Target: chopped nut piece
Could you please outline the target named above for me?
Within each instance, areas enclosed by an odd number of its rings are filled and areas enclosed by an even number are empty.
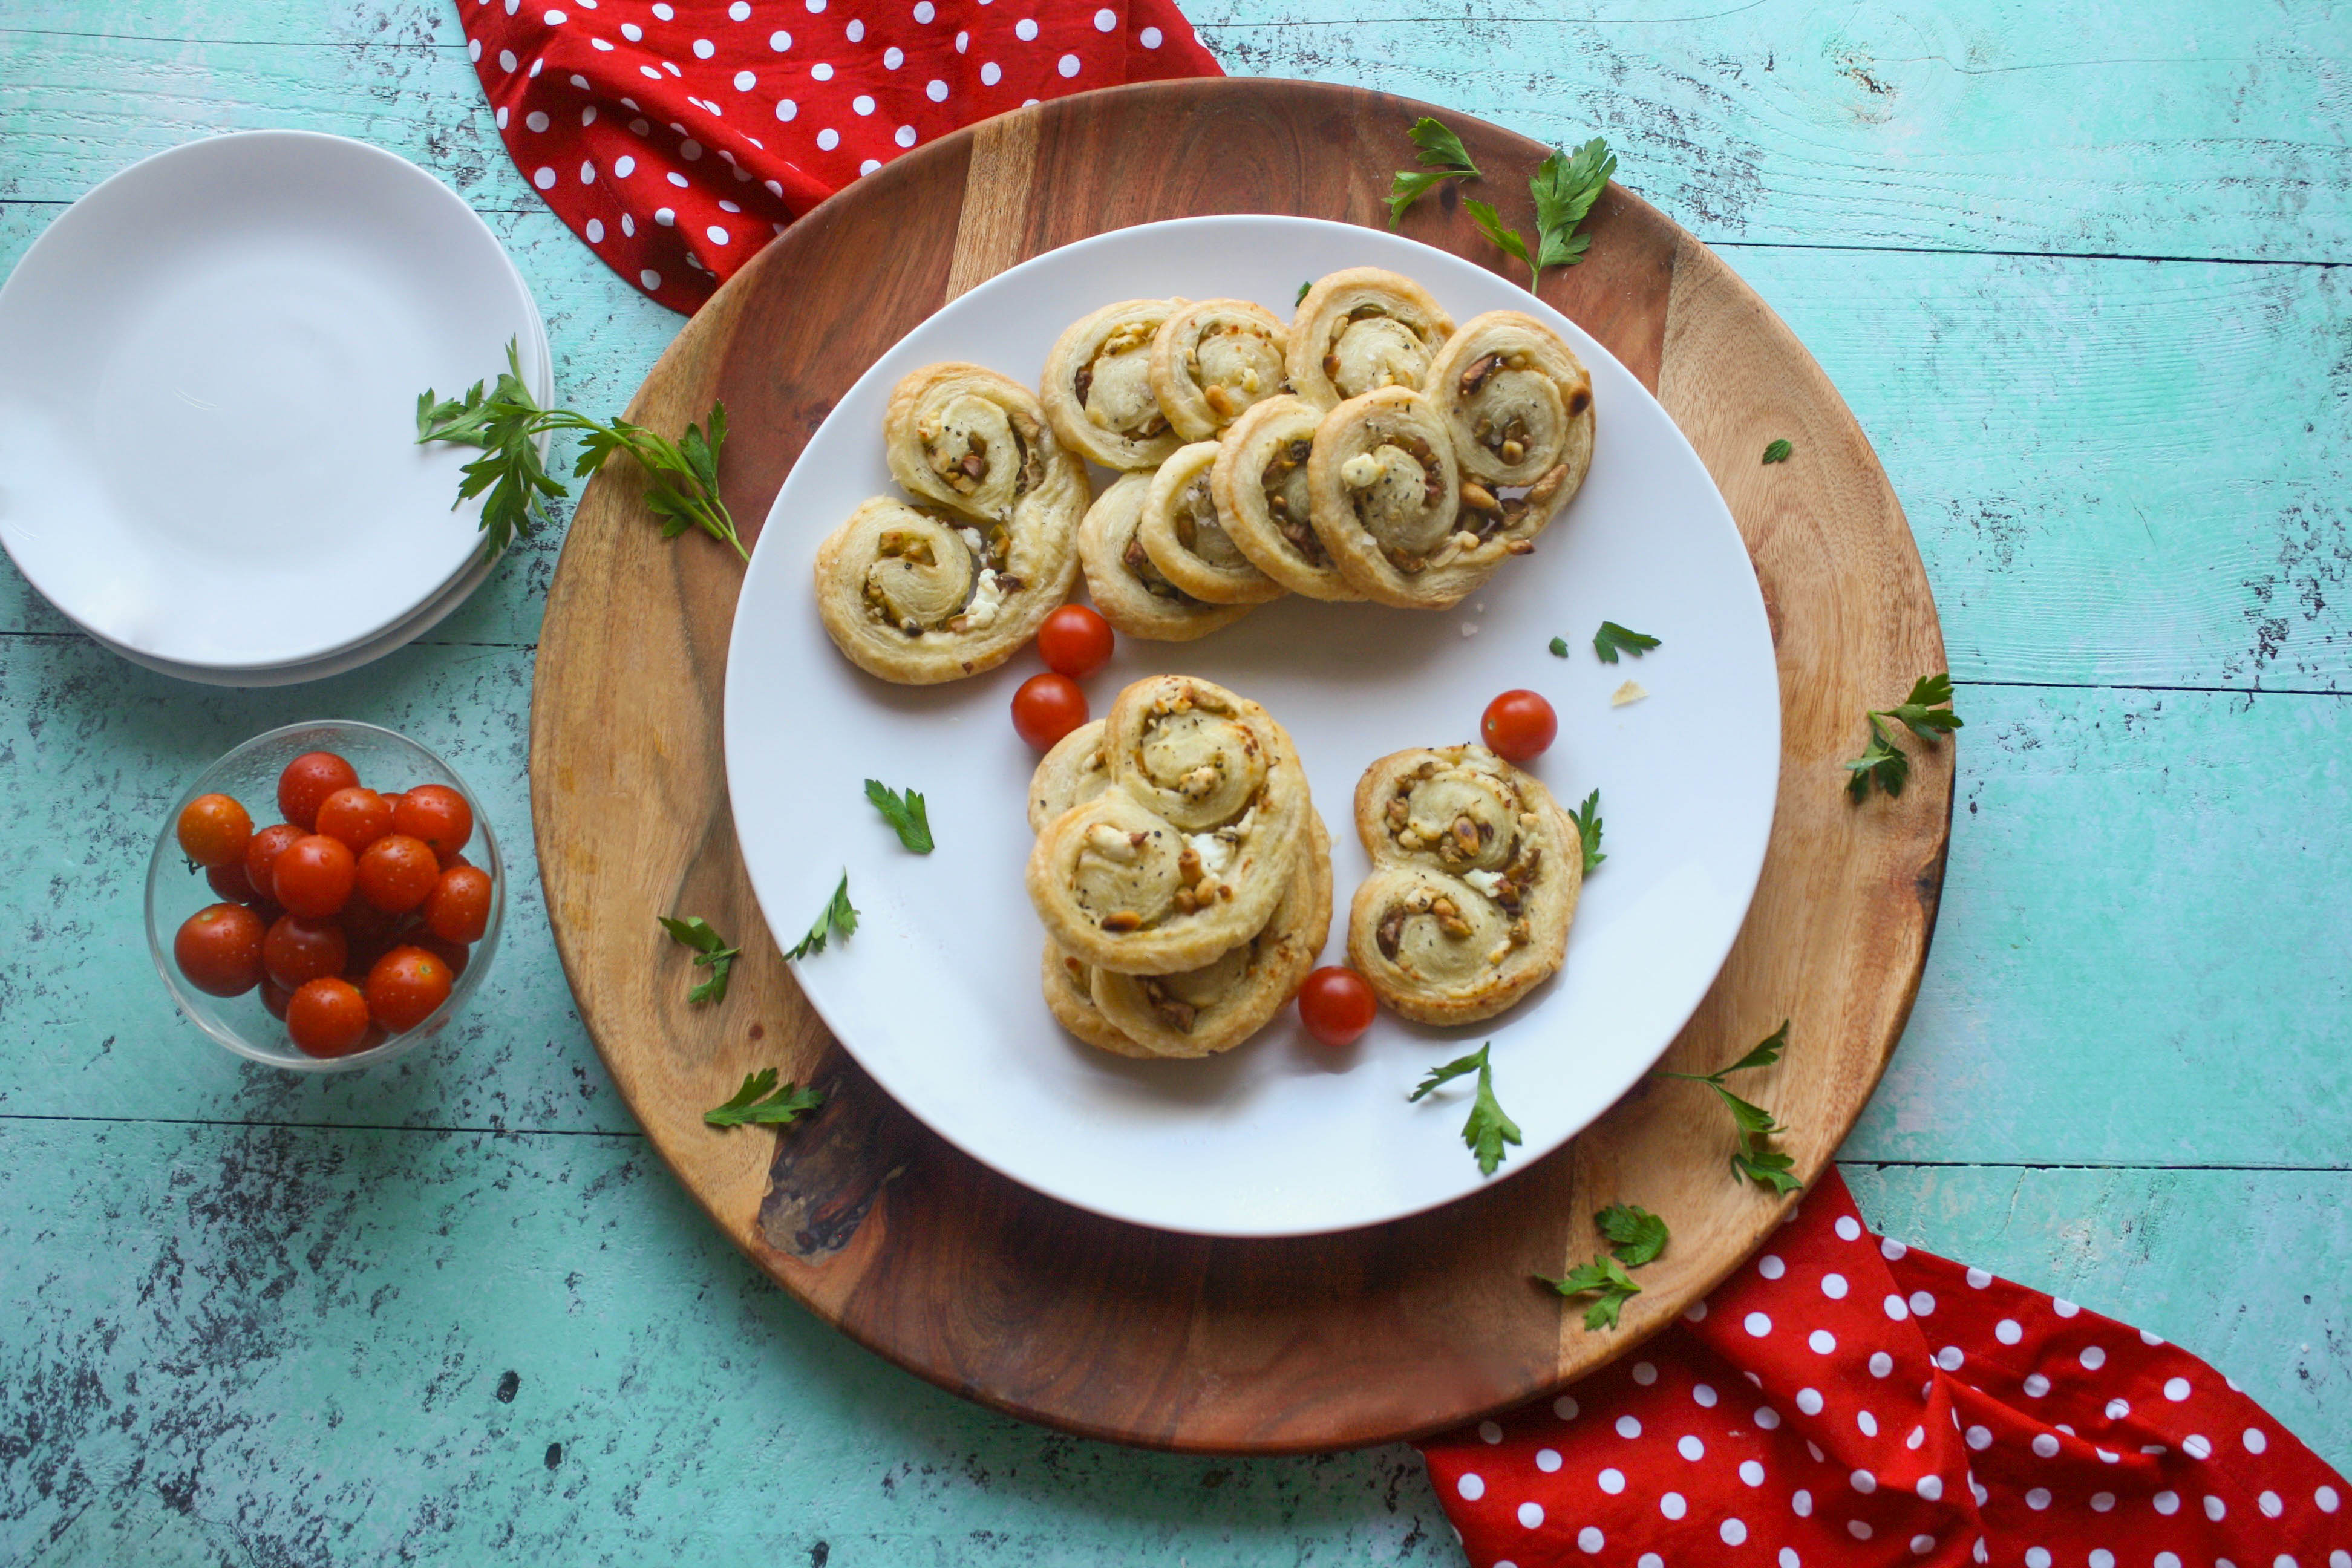
[[[1142,924],[1141,916],[1131,910],[1115,911],[1104,917],[1100,923],[1100,929],[1112,934],[1125,934],[1139,930]]]

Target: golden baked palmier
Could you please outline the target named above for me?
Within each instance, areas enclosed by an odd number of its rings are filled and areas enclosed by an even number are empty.
[[[1263,306],[1243,300],[1217,299],[1190,303],[1168,316],[1153,337],[1149,377],[1155,398],[1177,434],[1188,441],[1213,439],[1253,405],[1283,392],[1288,328]]]
[[[1290,591],[1316,599],[1350,601],[1364,597],[1339,573],[1312,526],[1307,468],[1314,436],[1324,412],[1300,398],[1285,395],[1258,403],[1240,416],[1221,439],[1211,473],[1212,499],[1228,538],[1265,575]]]
[[[1235,544],[1224,525],[1213,492],[1212,470],[1222,448],[1217,441],[1201,441],[1180,448],[1153,474],[1139,518],[1136,537],[1150,561],[1171,584],[1205,603],[1255,605],[1283,596],[1285,587],[1262,573]]]
[[[1425,386],[1429,363],[1455,328],[1450,317],[1423,286],[1409,278],[1377,268],[1355,268],[1318,279],[1299,302],[1290,331],[1285,365],[1292,392],[1326,410],[1349,398],[1390,385],[1419,390]]]
[[[1344,579],[1368,599],[1402,608],[1449,608],[1485,581],[1506,556],[1530,547],[1505,540],[1484,544],[1459,521],[1459,474],[1449,433],[1428,397],[1392,386],[1345,402],[1328,414],[1317,429],[1308,461],[1308,491],[1313,528]]]
[[[1192,597],[1171,582],[1151,561],[1138,535],[1143,507],[1154,479],[1152,474],[1134,473],[1122,475],[1095,500],[1079,527],[1076,545],[1090,595],[1102,615],[1118,632],[1144,640],[1190,641],[1219,629],[1247,615],[1251,605],[1214,605]]]
[[[1536,318],[1517,311],[1497,310],[1465,321],[1432,363],[1427,395],[1450,430],[1461,472],[1464,521],[1482,535],[1532,540],[1583,483],[1592,458],[1595,426],[1591,375],[1565,342]]]
[[[819,546],[814,563],[814,585],[822,624],[843,655],[869,673],[899,684],[940,684],[997,667],[1031,638],[1045,617],[1067,597],[1078,567],[1073,531],[1018,507],[1015,524],[991,523],[887,496],[866,500]]]
[[[1034,395],[1017,383],[982,366],[943,362],[921,367],[900,380],[885,412],[885,454],[894,479],[912,495],[974,518],[1016,529],[1045,528],[1073,532],[1087,501],[1084,466],[1055,439]]]
[[[1137,300],[1110,304],[1090,313],[1064,331],[1049,353],[1041,384],[1041,400],[1045,416],[1063,443],[1086,458],[1114,469],[1139,472],[1158,466],[1183,442],[1154,395],[1150,374],[1152,342],[1165,320],[1187,302],[1181,300]]]

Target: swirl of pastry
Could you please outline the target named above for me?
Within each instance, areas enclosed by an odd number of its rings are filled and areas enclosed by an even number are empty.
[[[1477,519],[1482,536],[1503,530],[1515,538],[1532,539],[1574,495],[1590,469],[1595,435],[1591,374],[1559,337],[1530,315],[1507,310],[1486,312],[1463,324],[1432,362],[1428,395],[1452,432],[1454,449],[1465,480],[1461,491],[1465,520]],[[1517,496],[1501,493],[1515,487],[1525,493]]]
[[[1354,803],[1358,831],[1374,864],[1352,902],[1348,943],[1349,961],[1388,1006],[1409,1019],[1438,1025],[1470,1023],[1500,1013],[1559,969],[1580,886],[1583,860],[1578,827],[1538,782],[1481,746],[1403,751],[1375,762],[1360,781]]]
[[[1041,978],[1045,1002],[1059,1025],[1086,1044],[1112,1054],[1137,1059],[1155,1059],[1160,1054],[1125,1035],[1106,1017],[1091,995],[1097,971],[1048,938],[1045,945]]]
[[[1265,575],[1236,545],[1225,527],[1212,490],[1212,469],[1221,449],[1218,442],[1203,441],[1181,447],[1153,474],[1139,516],[1136,536],[1149,560],[1169,582],[1193,597],[1207,603],[1255,605],[1283,596],[1284,586]]]
[[[1229,1050],[1256,1034],[1294,995],[1310,971],[1328,932],[1332,895],[1328,835],[1312,811],[1307,813],[1303,843],[1290,886],[1262,931],[1198,968],[1154,976],[1133,975],[1094,967],[1088,987],[1098,1016],[1143,1050],[1159,1058],[1199,1058]]]
[[[1191,303],[1169,316],[1153,337],[1149,379],[1154,396],[1177,433],[1188,441],[1212,440],[1250,406],[1284,390],[1288,329],[1266,309],[1248,300],[1221,299]]]
[[[1429,398],[1399,386],[1353,398],[1329,412],[1318,426],[1307,463],[1312,526],[1344,579],[1368,599],[1403,608],[1448,608],[1486,580],[1514,548],[1513,540],[1482,541],[1457,521],[1460,481],[1450,435]]]
[[[1044,414],[1064,444],[1091,460],[1118,470],[1137,471],[1155,468],[1182,443],[1154,395],[1150,378],[1151,345],[1168,315],[1186,303],[1180,300],[1138,300],[1105,306],[1066,328],[1050,351],[1040,386]]]
[[[1190,641],[1227,626],[1249,612],[1251,605],[1209,604],[1183,592],[1163,575],[1146,552],[1137,533],[1154,475],[1134,472],[1120,477],[1094,502],[1078,530],[1078,553],[1095,605],[1119,633],[1145,640]]]
[[[1427,290],[1412,279],[1376,268],[1354,268],[1317,279],[1298,304],[1285,357],[1288,381],[1294,393],[1324,409],[1384,386],[1423,389],[1431,359],[1454,330],[1453,321]]]
[[[1323,412],[1302,399],[1284,395],[1255,405],[1234,423],[1220,444],[1211,476],[1213,499],[1228,537],[1260,571],[1285,588],[1318,600],[1356,601],[1364,597],[1341,576],[1311,523],[1307,463]]]
[[[838,649],[869,674],[900,684],[925,685],[961,679],[998,666],[1034,636],[1040,624],[1067,595],[1078,565],[1074,541],[1066,530],[985,523],[887,496],[863,502],[819,547],[814,568],[820,618]]]
[[[1200,967],[1263,929],[1296,868],[1303,822],[1312,810],[1305,775],[1287,736],[1258,705],[1196,677],[1160,676],[1135,683],[1122,692],[1108,716],[1101,747],[1113,785],[1044,826],[1029,861],[1026,888],[1049,934],[1084,963],[1130,973],[1164,974]]]
[[[1092,799],[1110,786],[1111,782],[1101,743],[1107,721],[1098,720],[1080,726],[1047,751],[1034,772],[1029,791],[1027,816],[1034,834],[1074,806]]]
[[[1055,439],[1034,396],[1022,385],[982,366],[947,362],[922,367],[902,379],[894,391],[885,416],[886,456],[895,479],[912,494],[986,521],[1010,525],[1018,535],[1042,529],[1066,539],[1083,511],[1088,495],[1083,466]]]

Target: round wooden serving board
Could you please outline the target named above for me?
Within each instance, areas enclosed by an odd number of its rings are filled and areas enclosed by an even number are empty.
[[[581,1013],[623,1095],[669,1165],[731,1239],[811,1310],[875,1351],[951,1391],[1074,1432],[1177,1449],[1276,1452],[1347,1447],[1423,1433],[1545,1393],[1633,1348],[1738,1264],[1786,1206],[1730,1175],[1731,1121],[1702,1088],[1648,1079],[1572,1143],[1442,1210],[1361,1232],[1268,1242],[1206,1239],[1130,1227],[1051,1202],[977,1164],[909,1118],[832,1040],[796,990],[751,892],[735,845],[722,763],[720,691],[740,565],[700,535],[667,542],[639,500],[640,480],[616,464],[583,496],[550,595],[538,661],[530,758],[534,819],[551,921]],[[1781,1141],[1808,1179],[1824,1167],[1876,1084],[1912,1005],[1937,909],[1949,827],[1952,745],[1920,746],[1903,797],[1849,804],[1841,763],[1864,744],[1864,714],[1946,663],[1929,586],[1900,508],[1866,440],[1823,373],[1773,313],[1712,254],[1649,205],[1613,184],[1592,211],[1587,260],[1547,275],[1542,292],[1651,385],[1706,462],[1742,530],[1769,609],[1781,681],[1783,755],[1775,830],[1751,913],[1716,984],[1663,1065],[1710,1071],[1790,1018],[1788,1057],[1742,1085],[1793,1129]],[[1210,80],[1111,89],[1029,108],[951,136],[885,166],[802,218],[721,289],[662,357],[628,416],[669,433],[726,403],[725,500],[750,531],[835,401],[882,351],[950,299],[1018,261],[1106,229],[1187,215],[1276,211],[1380,226],[1391,172],[1413,164],[1405,128],[1429,111],[1458,129],[1505,214],[1519,213],[1544,146],[1454,113],[1352,89],[1279,80]],[[1674,1236],[1614,1332],[1587,1333],[1578,1310],[1529,1280],[1597,1253],[1593,1212],[1621,1200],[1665,1215]],[[788,1131],[709,1129],[699,1116],[766,1066],[825,1092],[824,1110]],[[689,959],[655,919],[699,912],[745,948],[722,1005],[688,1006]],[[1445,188],[1406,216],[1403,233],[1516,276]],[[1759,460],[1776,437],[1794,443],[1786,464]]]

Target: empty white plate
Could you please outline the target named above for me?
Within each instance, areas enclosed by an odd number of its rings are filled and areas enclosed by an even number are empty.
[[[0,540],[30,583],[86,630],[152,666],[224,679],[324,660],[377,642],[449,595],[479,557],[477,508],[450,509],[468,450],[415,444],[414,403],[428,385],[446,396],[498,372],[509,339],[519,342],[527,384],[547,384],[544,337],[520,279],[481,219],[436,178],[393,154],[342,137],[263,131],[194,142],[143,161],[94,188],[39,237],[0,291]]]
[[[1031,259],[952,301],[892,348],[844,395],[788,475],[759,539],[733,625],[723,711],[728,778],[741,851],[770,929],[789,943],[810,926],[845,870],[861,921],[855,935],[794,965],[800,985],[848,1051],[912,1112],[982,1162],[1064,1202],[1147,1226],[1234,1237],[1298,1234],[1374,1224],[1462,1196],[1485,1184],[1461,1136],[1471,1082],[1407,1103],[1422,1072],[1492,1039],[1496,1093],[1525,1134],[1497,1180],[1522,1171],[1599,1116],[1654,1061],[1705,994],[1740,926],[1763,861],[1779,781],[1779,681],[1764,605],[1738,531],[1706,471],[1668,415],[1613,356],[1517,286],[1463,259],[1373,228],[1255,215],[1169,221],[1106,234]],[[1253,1041],[1212,1060],[1134,1062],[1087,1047],[1057,1028],[1040,993],[1043,932],[1024,891],[1026,786],[1037,757],[1013,732],[1007,703],[1036,657],[944,687],[893,687],[857,671],[831,645],[815,613],[810,565],[818,543],[866,496],[895,492],[882,453],[883,410],[898,378],[931,361],[974,360],[1033,386],[1061,329],[1097,305],[1139,296],[1245,297],[1287,319],[1301,281],[1359,264],[1414,276],[1460,321],[1492,308],[1538,314],[1567,337],[1593,375],[1597,446],[1588,481],[1538,544],[1453,612],[1427,613],[1286,598],[1192,644],[1121,640],[1112,665],[1085,683],[1097,716],[1127,682],[1162,670],[1198,674],[1260,701],[1293,735],[1334,844],[1335,911],[1326,962],[1339,961],[1350,897],[1368,868],[1349,804],[1361,771],[1389,752],[1473,741],[1488,700],[1514,687],[1539,689],[1558,709],[1559,739],[1531,768],[1567,805],[1599,788],[1607,859],[1585,884],[1562,974],[1486,1024],[1444,1031],[1383,1016],[1355,1047],[1318,1047],[1287,1007]],[[866,778],[925,794],[937,851],[909,855],[862,795]],[[1645,658],[1603,666],[1590,641],[1604,617],[1664,638]],[[1654,695],[1614,708],[1611,693],[1631,677]]]

